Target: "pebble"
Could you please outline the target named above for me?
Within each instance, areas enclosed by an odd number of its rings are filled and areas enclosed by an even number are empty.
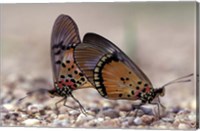
[[[134,117],[127,117],[123,120],[122,121],[128,122],[128,125],[133,125],[134,123]]]
[[[115,118],[120,116],[118,111],[117,111],[113,109],[109,109],[111,108],[108,109],[103,111],[103,115],[105,116],[109,116],[111,118]]]
[[[107,108],[112,108],[113,106],[110,102],[106,101],[105,100],[102,104],[102,107]]]
[[[179,107],[174,107],[170,110],[172,111],[170,112],[177,113],[182,109]]]
[[[21,123],[27,126],[35,126],[40,124],[40,121],[37,119],[29,119],[25,120]]]
[[[142,122],[146,125],[148,125],[152,123],[155,119],[155,117],[153,116],[147,115],[143,115],[141,118]]]
[[[68,114],[75,116],[75,115],[79,115],[81,113],[77,110],[72,110],[68,112],[70,113]]]
[[[76,123],[78,124],[85,123],[83,122],[88,121],[94,118],[92,115],[89,115],[85,116],[85,115],[81,113],[78,117],[77,116]]]
[[[190,129],[190,126],[186,124],[182,123],[181,122],[178,126],[178,129]]]
[[[68,127],[70,124],[68,120],[66,119],[61,120],[55,119],[53,122],[53,126],[62,127]]]
[[[57,119],[61,120],[66,119],[70,116],[66,114],[59,114]]]
[[[118,108],[118,110],[126,112],[128,112],[132,110],[132,106],[129,104],[120,104]]]
[[[41,110],[45,107],[43,105],[39,104],[32,104],[34,105],[30,105],[27,107],[27,111],[34,113],[39,112],[39,110]]]
[[[93,111],[96,115],[100,110],[100,109],[96,107],[92,107],[89,109],[92,113]]]
[[[117,118],[109,120],[107,120],[103,121],[100,125],[101,128],[117,128],[121,127],[121,121]]]
[[[196,114],[194,113],[190,113],[188,117],[190,121],[195,122],[196,120]]]
[[[173,122],[174,120],[174,118],[165,117],[161,119],[164,121],[167,122]]]
[[[145,114],[150,115],[154,115],[153,108],[149,108],[141,106],[140,108],[143,112]]]
[[[190,103],[190,107],[194,110],[196,110],[196,103],[197,105],[196,100],[197,99],[191,101],[193,102]]]
[[[140,117],[136,117],[134,120],[134,123],[137,125],[141,125],[142,123],[142,119]]]
[[[8,110],[15,110],[15,106],[11,104],[4,104],[3,107]]]

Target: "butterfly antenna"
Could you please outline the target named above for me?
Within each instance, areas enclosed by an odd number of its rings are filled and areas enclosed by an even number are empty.
[[[192,79],[183,80],[183,79],[193,76],[193,73],[190,74],[185,76],[183,76],[181,77],[171,81],[165,84],[160,88],[162,88],[172,84],[177,83],[190,82],[191,80]]]

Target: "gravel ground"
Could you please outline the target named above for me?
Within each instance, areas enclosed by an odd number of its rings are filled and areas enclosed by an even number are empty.
[[[139,110],[136,117],[135,112],[132,108],[133,101],[119,100],[115,101],[105,99],[98,94],[96,90],[92,89],[87,89],[74,91],[74,95],[82,104],[90,115],[85,116],[78,111],[69,109],[59,104],[60,115],[56,116],[55,103],[61,98],[52,98],[46,93],[42,92],[33,94],[20,103],[16,102],[21,98],[25,96],[27,92],[41,88],[49,88],[48,81],[52,81],[52,72],[50,54],[50,38],[53,24],[57,16],[62,13],[70,15],[75,21],[79,27],[81,39],[88,32],[95,32],[107,38],[114,43],[128,55],[145,73],[156,88],[174,79],[194,72],[195,68],[196,36],[195,37],[196,27],[196,15],[194,12],[195,3],[187,3],[177,4],[173,3],[148,3],[137,3],[111,4],[104,3],[100,4],[90,3],[83,5],[82,3],[78,4],[20,4],[18,5],[14,4],[2,5],[1,18],[1,37],[2,58],[1,69],[1,91],[0,100],[1,126],[28,126],[61,127],[110,128],[138,128],[143,129],[147,128],[160,129],[194,129],[197,127],[196,120],[196,92],[194,79],[189,83],[171,85],[166,90],[166,95],[161,100],[162,104],[166,106],[166,110],[162,112],[162,118],[158,120],[154,113],[154,107],[150,106],[145,106]],[[69,97],[67,104],[78,109],[77,104]],[[128,116],[125,115],[130,112]]]
[[[87,111],[88,115],[86,116],[77,110],[72,110],[65,107],[60,104],[59,107],[60,114],[56,116],[56,112],[54,103],[60,99],[53,99],[49,97],[47,93],[42,92],[36,93],[28,97],[24,101],[17,103],[18,99],[24,96],[29,89],[35,89],[47,86],[47,80],[40,78],[26,78],[23,76],[14,75],[10,75],[5,79],[1,89],[3,89],[1,93],[1,121],[2,126],[32,126],[55,127],[73,127],[96,128],[139,128],[146,129],[144,128],[153,129],[195,129],[197,125],[196,124],[196,112],[195,114],[196,105],[195,101],[191,102],[190,107],[178,107],[174,106],[162,112],[162,118],[158,119],[155,114],[153,106],[143,106],[138,112],[136,116],[130,101],[115,101],[107,100],[97,95],[96,91],[88,89],[88,90],[76,91],[74,93],[83,105]],[[78,109],[78,107],[75,102],[70,98],[67,103],[67,104],[74,107]],[[130,111],[129,115],[126,114]],[[88,95],[84,94],[88,93]]]

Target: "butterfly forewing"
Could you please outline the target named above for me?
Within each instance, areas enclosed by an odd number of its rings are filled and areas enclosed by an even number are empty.
[[[89,80],[96,88],[102,96],[112,99],[122,98],[127,99],[137,99],[139,92],[144,91],[148,91],[152,87],[151,83],[144,73],[117,47],[109,41],[104,38],[100,36],[95,34],[90,33],[85,35],[82,45],[78,45],[75,50],[75,58],[77,62],[81,69]]]
[[[74,60],[74,47],[81,43],[81,40],[80,40],[78,28],[76,24],[69,16],[65,15],[60,15],[56,20],[54,24],[53,29],[51,41],[51,53],[52,61],[54,76],[54,80],[57,85],[61,88],[65,86],[67,86],[73,90],[73,89],[91,87],[91,85],[87,80],[87,79],[80,70],[76,64]]]
[[[78,29],[75,23],[69,16],[65,15],[59,15],[54,24],[51,39],[51,53],[52,63],[54,75],[54,79],[57,79],[58,77],[61,65],[64,54],[64,53],[69,46],[74,45],[76,45],[80,43],[81,41],[79,35]]]

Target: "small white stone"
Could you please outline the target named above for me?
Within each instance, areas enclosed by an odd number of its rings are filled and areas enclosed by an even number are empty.
[[[196,115],[193,113],[191,113],[188,117],[190,121],[194,121],[192,122],[196,121]]]
[[[195,110],[196,108],[196,104],[197,104],[196,100],[197,99],[193,100],[192,101],[190,104],[191,108]]]
[[[15,109],[14,105],[10,104],[4,104],[3,107],[8,110],[14,110]]]
[[[89,115],[85,116],[84,114],[80,114],[77,118],[76,123],[80,123],[79,124],[84,122],[87,121],[88,121],[94,118],[93,116]]]
[[[28,119],[24,121],[23,122],[21,122],[27,126],[34,126],[39,124],[41,122],[37,119]]]
[[[134,120],[134,122],[137,126],[138,125],[142,124],[142,121],[140,117],[136,117]]]
[[[68,112],[70,113],[68,114],[73,115],[77,115],[81,113],[77,110],[72,110]]]
[[[100,122],[104,121],[104,118],[97,118],[98,122]]]
[[[68,117],[68,115],[64,114],[60,114],[58,117],[59,120],[67,119]]]
[[[174,120],[174,118],[171,118],[166,117],[162,118],[163,121],[168,122],[173,122]]]
[[[180,123],[178,127],[180,129],[189,129],[191,128],[187,125],[183,123]]]

